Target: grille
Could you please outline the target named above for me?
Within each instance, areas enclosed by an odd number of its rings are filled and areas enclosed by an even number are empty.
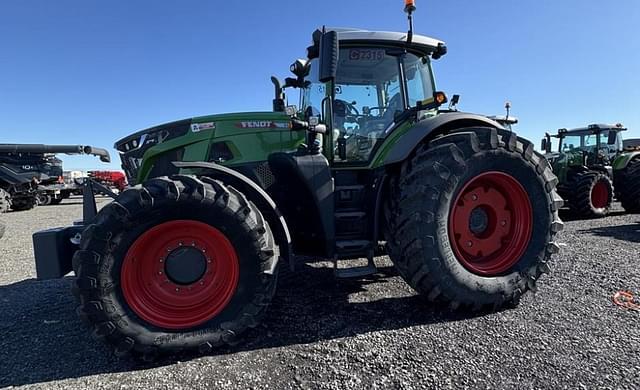
[[[265,189],[271,187],[275,182],[275,178],[267,162],[265,162],[258,165],[255,169],[255,174],[262,184],[262,187]]]

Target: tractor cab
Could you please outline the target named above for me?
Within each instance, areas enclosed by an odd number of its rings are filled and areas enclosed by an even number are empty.
[[[601,124],[591,124],[586,127],[573,129],[569,130],[565,129],[560,129],[556,134],[552,135],[546,134],[545,138],[542,145],[544,150],[548,153],[552,153],[552,146],[551,137],[558,139],[557,152],[559,155],[580,156],[581,164],[586,165],[609,165],[623,149],[623,143],[621,132],[627,130],[622,124],[609,125]]]
[[[446,50],[443,42],[414,34],[412,42],[408,44],[406,34],[393,32],[375,32],[352,29],[334,29],[339,41],[338,57],[335,78],[326,83],[320,80],[320,58],[316,57],[312,46],[309,51],[309,75],[300,95],[301,111],[306,119],[316,116],[331,127],[332,131],[324,136],[322,141],[326,156],[337,163],[362,164],[367,163],[376,149],[395,127],[409,118],[409,111],[421,117],[435,116],[437,106],[434,102],[435,85],[431,65],[431,59],[442,55]],[[333,103],[329,109],[326,104],[330,98]],[[440,103],[445,102],[442,95]]]

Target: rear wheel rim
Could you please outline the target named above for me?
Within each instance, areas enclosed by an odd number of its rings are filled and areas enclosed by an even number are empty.
[[[471,272],[485,276],[498,276],[513,267],[523,255],[531,239],[533,228],[533,214],[531,202],[525,189],[515,178],[505,172],[489,171],[481,174],[469,180],[464,186],[453,203],[448,225],[451,247],[459,262]]]
[[[126,254],[121,271],[121,285],[124,298],[134,313],[144,320],[158,327],[170,329],[187,329],[203,324],[218,315],[227,305],[235,293],[239,277],[239,263],[235,249],[226,236],[217,229],[205,223],[191,220],[176,220],[160,224],[146,231],[135,241]],[[180,261],[192,270],[180,269]]]
[[[607,184],[603,181],[596,182],[591,191],[591,201],[594,208],[604,208],[607,206],[609,198],[609,189]]]

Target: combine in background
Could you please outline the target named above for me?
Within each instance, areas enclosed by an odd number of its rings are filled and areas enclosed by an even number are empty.
[[[71,155],[88,154],[98,156],[102,162],[110,162],[110,156],[106,150],[90,146],[74,145],[9,144],[0,144],[0,212],[12,209],[17,211],[30,209],[41,203],[59,203],[62,199],[62,190],[64,189],[62,161],[55,157],[56,154],[66,154]]]

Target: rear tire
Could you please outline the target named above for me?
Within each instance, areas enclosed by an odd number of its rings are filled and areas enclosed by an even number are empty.
[[[608,215],[612,204],[614,191],[611,179],[605,173],[590,171],[577,173],[567,188],[566,197],[569,208],[574,215],[580,218],[600,218]]]
[[[495,309],[505,305],[515,305],[526,291],[533,289],[541,274],[549,271],[548,262],[551,254],[557,252],[558,247],[553,241],[554,235],[564,227],[556,212],[563,202],[554,191],[557,180],[546,160],[534,151],[531,144],[509,132],[487,128],[470,128],[446,135],[419,147],[412,157],[403,163],[399,175],[393,179],[391,193],[387,203],[387,240],[390,256],[404,280],[430,301],[447,304],[450,308]],[[492,253],[475,252],[465,247],[464,234],[477,244],[486,239],[492,242],[485,250]],[[480,220],[485,219],[484,230],[471,231],[471,214],[477,210]],[[508,191],[511,187],[518,191],[522,205],[510,204]],[[460,216],[474,207],[470,195],[480,202],[466,220]],[[504,237],[509,237],[514,245],[503,243]],[[498,189],[492,192],[490,183],[494,182]],[[504,220],[504,231],[497,227]],[[502,215],[503,219],[495,219],[492,215]],[[517,212],[521,205],[525,212]]]
[[[618,197],[623,207],[627,213],[640,213],[640,158],[637,158],[628,163],[627,167],[623,172],[616,174],[623,176],[618,180],[619,185],[615,188],[618,192]]]
[[[235,344],[243,332],[258,325],[275,292],[279,252],[270,228],[258,209],[234,188],[208,178],[176,175],[170,179],[165,177],[153,179],[140,186],[125,191],[113,202],[102,209],[93,223],[84,231],[80,248],[74,255],[74,261],[79,267],[74,292],[81,299],[77,314],[91,326],[94,335],[105,340],[117,355],[131,354],[152,361],[157,355],[187,351],[204,354],[219,346]]]

